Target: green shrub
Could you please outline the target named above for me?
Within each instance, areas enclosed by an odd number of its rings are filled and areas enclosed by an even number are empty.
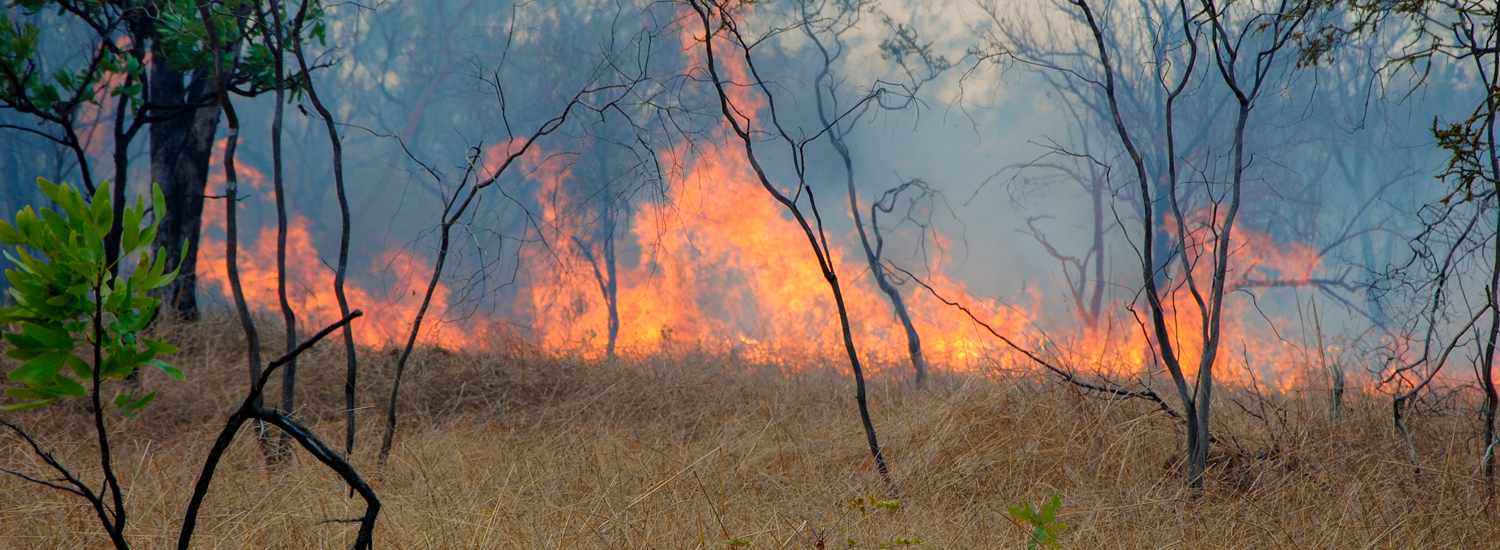
[[[5,394],[24,401],[0,409],[17,410],[41,407],[63,397],[84,397],[90,394],[84,383],[90,383],[96,395],[103,380],[126,378],[139,367],[152,366],[179,380],[183,372],[159,359],[158,355],[177,352],[176,346],[135,336],[150,321],[161,301],[146,294],[171,282],[178,273],[164,273],[165,258],[146,249],[154,239],[158,222],[143,224],[147,210],[138,197],[135,206],[123,210],[120,258],[139,252],[137,267],[127,277],[114,276],[115,267],[105,262],[104,238],[114,222],[108,181],[101,185],[89,203],[74,187],[37,180],[44,194],[61,208],[62,214],[43,207],[38,214],[29,206],[17,214],[14,225],[0,219],[0,244],[17,247],[4,255],[16,268],[7,270],[9,307],[0,308],[0,325],[20,325],[20,332],[5,332],[4,339],[14,347],[5,355],[23,362],[6,376],[26,386],[8,389]],[[117,396],[113,404],[129,416],[150,402],[156,394],[136,397],[133,391]],[[158,186],[153,186],[153,211],[159,221],[164,197]],[[93,360],[86,360],[74,352],[84,343]]]

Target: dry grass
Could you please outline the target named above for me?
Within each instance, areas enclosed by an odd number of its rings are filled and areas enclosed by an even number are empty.
[[[1052,382],[940,377],[923,393],[895,380],[872,384],[872,409],[899,487],[893,493],[876,475],[858,424],[849,380],[821,370],[789,376],[753,372],[709,358],[688,356],[607,366],[521,354],[472,356],[427,351],[416,356],[404,397],[404,424],[389,464],[375,465],[378,399],[387,390],[394,359],[387,354],[368,354],[362,380],[360,445],[353,460],[384,501],[375,541],[382,548],[729,548],[730,539],[748,540],[754,548],[812,548],[821,532],[835,549],[853,539],[872,546],[901,537],[920,537],[931,548],[1022,548],[1024,534],[1004,517],[1006,506],[1061,493],[1065,548],[1495,548],[1499,523],[1483,484],[1472,477],[1478,452],[1473,415],[1455,409],[1430,413],[1415,423],[1422,474],[1414,474],[1403,444],[1389,428],[1384,401],[1356,398],[1345,420],[1330,422],[1321,397],[1260,399],[1231,393],[1220,399],[1217,456],[1204,495],[1188,499],[1175,468],[1180,426],[1144,403],[1104,401],[1083,396]],[[140,549],[169,547],[203,455],[246,385],[234,330],[224,322],[171,329],[167,339],[188,343],[177,360],[191,380],[177,383],[152,374],[143,383],[162,395],[139,419],[111,423],[132,515],[128,535]],[[333,475],[305,455],[268,471],[252,438],[243,433],[218,475],[200,526],[196,548],[345,548],[355,527],[322,520],[357,516],[362,509]],[[108,544],[90,509],[74,496],[0,476],[0,548],[104,548]],[[341,448],[342,353],[323,345],[302,362],[303,420]],[[88,480],[95,480],[86,407],[71,403],[4,417],[27,426]],[[0,466],[45,473],[16,438],[0,437]],[[839,517],[853,497],[898,499],[899,511]],[[1232,397],[1258,413],[1266,406],[1265,422],[1229,402]]]

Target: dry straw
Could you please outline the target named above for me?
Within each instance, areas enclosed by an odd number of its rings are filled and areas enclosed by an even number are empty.
[[[879,480],[864,444],[848,379],[825,369],[785,375],[697,353],[599,363],[551,357],[513,348],[502,355],[419,351],[403,396],[406,417],[390,461],[381,469],[373,459],[380,418],[374,404],[390,379],[394,356],[369,351],[363,359],[359,443],[354,461],[385,503],[375,535],[378,547],[406,549],[523,548],[737,548],[814,548],[821,537],[828,549],[920,538],[930,548],[1024,548],[1026,535],[1002,516],[1010,505],[1061,493],[1064,548],[1494,548],[1500,539],[1494,497],[1474,474],[1480,447],[1476,417],[1460,397],[1429,407],[1412,426],[1420,464],[1414,466],[1390,422],[1388,401],[1370,396],[1349,398],[1343,419],[1330,421],[1323,392],[1267,397],[1231,390],[1216,402],[1215,451],[1205,493],[1194,499],[1182,490],[1180,426],[1148,403],[1094,399],[1057,383],[1033,379],[937,376],[922,393],[899,380],[875,380],[871,407],[898,485],[896,495]],[[169,547],[203,455],[247,384],[235,329],[224,320],[159,329],[157,335],[184,345],[177,359],[190,380],[178,383],[150,373],[141,383],[162,395],[139,419],[112,423],[132,521],[128,535],[138,548]],[[336,477],[304,455],[269,470],[252,438],[243,436],[229,453],[202,516],[195,548],[345,548],[355,526],[330,520],[359,516],[362,506]],[[0,476],[0,549],[105,548],[108,543],[87,505],[68,494]],[[342,351],[325,343],[303,357],[300,417],[333,442],[342,434]],[[79,400],[35,414],[10,413],[86,479],[94,480],[86,406]],[[0,437],[0,466],[37,474],[45,471],[16,438]],[[853,498],[896,499],[901,507],[862,515],[848,509]]]

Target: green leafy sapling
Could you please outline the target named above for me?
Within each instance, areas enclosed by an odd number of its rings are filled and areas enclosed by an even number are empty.
[[[1017,521],[1019,526],[1033,528],[1028,540],[1028,550],[1035,550],[1039,547],[1049,550],[1056,550],[1061,547],[1057,537],[1062,531],[1068,528],[1067,524],[1056,519],[1056,512],[1061,508],[1060,495],[1055,493],[1049,501],[1038,502],[1039,507],[1035,509],[1029,501],[1023,501],[1021,506],[1013,506],[1008,509],[1009,515]]]
[[[25,386],[6,390],[4,394],[23,401],[0,409],[19,410],[44,406],[64,397],[84,397],[90,394],[84,383],[90,383],[97,402],[101,381],[125,378],[140,367],[155,367],[173,378],[183,379],[183,372],[157,358],[178,351],[173,345],[136,336],[150,321],[161,301],[146,294],[171,282],[178,273],[164,273],[165,258],[148,250],[164,212],[162,190],[152,186],[154,222],[144,223],[148,211],[139,196],[134,207],[123,210],[120,258],[139,252],[137,268],[127,276],[112,276],[102,240],[114,221],[108,181],[102,184],[89,202],[72,186],[37,180],[44,194],[61,208],[61,213],[43,207],[38,214],[29,206],[17,214],[14,225],[0,219],[0,244],[16,247],[3,253],[14,269],[7,269],[9,306],[0,308],[0,325],[20,328],[18,332],[6,330],[3,338],[14,347],[4,354],[23,363],[6,374],[8,378]],[[118,395],[113,404],[129,417],[156,397],[154,392],[137,398],[133,391]],[[89,361],[75,353],[82,344],[93,359]]]
[[[178,351],[173,345],[138,337],[161,302],[145,294],[174,280],[177,272],[165,273],[165,258],[146,249],[155,238],[157,223],[143,224],[147,209],[139,197],[134,207],[121,209],[120,259],[139,252],[137,268],[127,276],[116,276],[103,240],[116,220],[108,181],[99,186],[89,201],[73,187],[38,179],[39,188],[62,212],[44,208],[38,213],[29,206],[16,215],[14,224],[0,220],[0,245],[5,245],[4,256],[13,267],[4,272],[12,287],[6,291],[9,305],[0,309],[0,332],[12,347],[5,355],[22,363],[6,376],[24,387],[6,389],[5,394],[21,402],[0,408],[11,411],[41,407],[65,397],[90,397],[100,462],[106,480],[97,492],[39,447],[35,440],[18,426],[0,418],[0,425],[26,440],[43,461],[62,476],[63,484],[5,471],[45,485],[78,495],[88,500],[117,550],[128,550],[125,532],[127,517],[122,486],[113,469],[101,385],[108,380],[125,378],[142,366],[152,366],[177,379],[183,378],[181,371],[157,358]],[[115,407],[128,417],[151,402],[155,394],[137,397],[132,390],[112,400]],[[159,221],[164,214],[162,190],[153,185],[153,217]],[[75,353],[81,347],[87,350],[89,361]]]
[[[12,286],[7,292],[10,305],[0,309],[0,333],[14,347],[5,354],[23,363],[7,373],[8,379],[25,384],[4,393],[22,401],[2,409],[19,410],[44,406],[64,397],[90,397],[104,484],[97,489],[81,480],[19,426],[0,416],[0,426],[24,440],[43,463],[62,477],[44,479],[0,467],[0,471],[87,499],[116,550],[131,550],[126,535],[127,517],[122,485],[114,471],[100,385],[108,380],[124,379],[141,367],[154,367],[174,378],[184,378],[181,371],[157,358],[178,351],[171,344],[138,337],[162,302],[146,294],[171,282],[178,272],[165,273],[165,258],[149,249],[157,231],[157,222],[144,223],[148,210],[139,197],[134,207],[121,209],[121,259],[136,255],[136,269],[119,277],[105,254],[104,237],[115,221],[108,182],[102,184],[89,202],[73,187],[38,179],[42,191],[62,211],[25,209],[18,213],[13,224],[0,220],[0,244],[7,245],[4,256],[15,267],[5,272]],[[337,474],[367,501],[354,549],[371,549],[374,525],[381,504],[371,488],[342,456],[328,448],[309,429],[280,412],[256,406],[270,374],[363,313],[356,309],[269,364],[235,413],[231,414],[204,463],[179,532],[177,549],[189,548],[197,518],[215,470],[242,424],[253,419],[283,430]],[[139,397],[130,392],[113,399],[114,406],[128,417],[151,402],[155,393]],[[151,213],[156,221],[165,217],[162,189],[153,185]],[[74,353],[79,348],[88,349],[89,361]]]

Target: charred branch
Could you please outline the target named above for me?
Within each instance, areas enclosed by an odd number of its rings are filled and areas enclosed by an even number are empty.
[[[338,322],[326,327],[282,356],[270,362],[247,394],[240,407],[229,417],[206,458],[188,505],[176,546],[177,550],[185,550],[189,548],[203,500],[206,496],[219,463],[241,427],[247,420],[254,419],[273,425],[295,440],[317,459],[331,469],[367,502],[366,514],[361,518],[361,527],[353,549],[360,550],[370,548],[374,524],[380,505],[376,495],[344,458],[324,445],[312,432],[280,411],[268,410],[259,406],[265,388],[274,372],[295,359],[325,337],[363,315],[362,311],[355,310]]]

